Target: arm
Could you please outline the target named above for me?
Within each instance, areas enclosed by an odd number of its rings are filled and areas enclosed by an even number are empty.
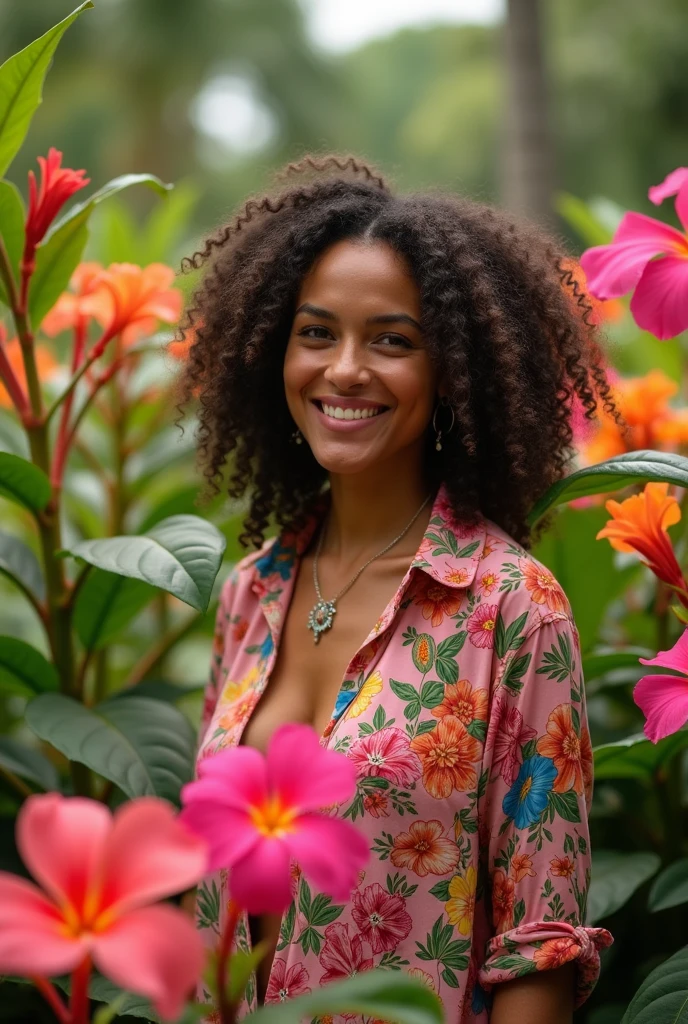
[[[574,1000],[575,968],[573,964],[568,964],[563,967],[543,973],[531,974],[519,979],[495,986],[493,1003],[490,1018],[490,1024],[512,1024],[517,1021],[521,1024],[571,1024]]]

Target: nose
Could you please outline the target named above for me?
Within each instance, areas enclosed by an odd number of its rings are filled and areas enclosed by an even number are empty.
[[[365,351],[354,339],[346,339],[339,342],[331,351],[331,358],[324,373],[325,379],[336,388],[341,391],[347,391],[354,387],[367,385],[370,381],[372,376],[366,364]]]

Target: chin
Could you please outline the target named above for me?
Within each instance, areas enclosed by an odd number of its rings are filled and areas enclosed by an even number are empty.
[[[368,470],[377,464],[381,464],[384,460],[383,456],[351,451],[333,451],[330,445],[312,447],[312,453],[318,464],[330,474],[341,475],[354,475]]]

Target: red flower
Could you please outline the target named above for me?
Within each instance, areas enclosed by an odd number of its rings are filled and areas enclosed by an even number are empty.
[[[308,973],[302,964],[295,964],[287,969],[286,961],[280,958],[275,958],[272,965],[270,978],[265,997],[265,1003],[283,1002],[290,998],[311,993],[311,989],[307,984],[309,977]]]
[[[494,631],[499,610],[497,605],[482,605],[468,618],[467,625],[469,637],[474,646],[481,648],[494,647]]]
[[[571,878],[575,871],[575,864],[569,857],[565,856],[561,858],[553,858],[550,862],[550,867],[552,875],[559,877],[563,877],[567,879]]]
[[[388,727],[378,732],[355,741],[350,748],[349,757],[356,767],[358,776],[380,777],[388,780],[394,785],[405,788],[409,786],[421,775],[422,767],[419,758],[410,748],[410,741],[402,730]]]
[[[42,156],[37,158],[42,174],[40,187],[37,191],[35,175],[33,171],[28,171],[29,187],[29,207],[26,220],[26,236],[22,262],[27,268],[27,273],[31,274],[35,250],[62,206],[74,193],[87,185],[91,179],[84,179],[85,170],[76,171],[61,167],[62,153],[51,146],[47,160]]]
[[[423,586],[422,590],[415,598],[415,603],[421,606],[422,615],[426,619],[430,619],[433,627],[441,625],[445,615],[453,616],[458,612],[464,596],[462,590],[458,593],[440,584],[431,583]]]
[[[545,940],[540,948],[536,949],[533,954],[533,958],[538,970],[546,970],[555,969],[564,965],[577,957],[582,947],[571,937],[563,937],[561,938]]]
[[[327,927],[324,931],[325,943],[319,957],[319,962],[326,972],[322,975],[321,983],[326,984],[331,981],[348,977],[366,970],[370,970],[374,964],[371,954],[370,946],[362,940],[360,935],[349,935],[349,925],[344,925],[338,921]]]
[[[399,942],[407,937],[412,927],[412,920],[405,908],[404,898],[400,894],[391,895],[383,889],[379,883],[374,883],[364,889],[363,893],[353,892],[352,916],[363,938],[369,942],[374,954],[395,949]]]
[[[515,886],[514,879],[507,876],[502,869],[497,869],[494,874],[492,881],[492,906],[495,930],[498,934],[510,930],[513,926],[513,913],[515,893]]]
[[[374,790],[363,798],[363,803],[364,811],[370,814],[374,817],[378,818],[382,816],[389,816],[388,802],[388,797],[378,790]]]

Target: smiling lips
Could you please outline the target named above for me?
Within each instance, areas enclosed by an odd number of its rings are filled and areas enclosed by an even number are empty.
[[[312,403],[317,410],[321,421],[329,428],[335,430],[350,430],[365,426],[373,419],[390,410],[388,406],[361,399],[342,399],[325,396],[321,399],[314,399]]]

